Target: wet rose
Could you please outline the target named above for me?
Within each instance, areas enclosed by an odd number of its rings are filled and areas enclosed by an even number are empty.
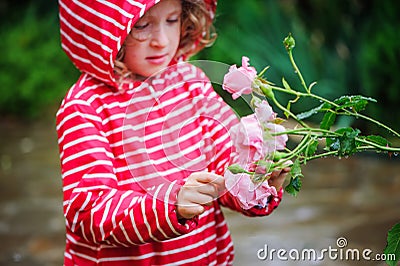
[[[277,115],[267,101],[263,100],[255,103],[256,108],[255,109],[255,113],[258,120],[262,127],[263,133],[263,138],[264,140],[263,145],[263,149],[266,154],[272,153],[278,150],[282,150],[286,147],[286,143],[289,137],[285,134],[273,136],[273,134],[281,133],[286,131],[286,128],[283,126],[275,123]]]
[[[284,126],[273,123],[267,123],[265,124],[264,135],[264,139],[263,148],[267,154],[273,153],[274,152],[278,150],[284,150],[286,146],[286,142],[288,141],[288,136],[285,134],[273,136],[271,135],[281,133],[286,131],[286,129]]]
[[[233,174],[229,171],[225,171],[225,184],[228,191],[234,196],[235,196],[242,208],[246,210],[256,206],[260,206],[264,207],[267,206],[268,200],[270,196],[277,196],[277,192],[275,187],[269,185],[267,181],[263,182],[260,184],[256,184],[252,181],[251,177],[247,174]]]
[[[275,120],[277,116],[276,115],[272,108],[266,100],[261,101],[256,103],[255,113],[260,123],[265,123],[270,122]]]
[[[246,165],[250,163],[264,158],[266,154],[263,145],[263,132],[258,120],[255,114],[254,114],[241,118],[240,123],[231,128],[231,137],[238,156],[238,160],[241,165]]]
[[[229,71],[224,77],[223,85],[223,89],[231,93],[234,100],[238,98],[243,94],[252,94],[252,85],[254,80],[257,75],[257,72],[255,68],[249,66],[249,58],[242,56],[242,66],[238,68],[236,65],[232,65],[229,70]]]

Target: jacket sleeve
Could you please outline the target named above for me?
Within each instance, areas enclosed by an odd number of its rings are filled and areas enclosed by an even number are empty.
[[[209,166],[209,171],[223,176],[225,172],[226,167],[232,163],[232,142],[230,138],[229,129],[236,125],[239,121],[229,105],[225,103],[221,97],[217,95],[210,85],[208,88],[207,85],[204,95],[217,100],[209,102],[207,108],[209,117],[212,117],[208,124],[209,126],[208,131],[215,147],[215,155]],[[228,192],[224,193],[219,199],[220,204],[233,210],[248,216],[262,216],[269,215],[280,204],[283,193],[282,188],[278,193],[278,197],[271,196],[268,202],[267,206],[258,206],[245,211],[239,204],[236,198]]]
[[[266,216],[272,213],[279,205],[282,199],[283,191],[283,189],[282,189],[278,191],[278,195],[276,197],[274,196],[270,196],[269,198],[266,206],[256,206],[247,210],[243,209],[240,205],[237,199],[228,192],[224,193],[219,199],[220,204],[229,208],[232,210],[243,213],[244,215],[252,217],[259,216]]]
[[[74,99],[62,104],[57,114],[57,130],[58,134],[64,197],[63,207],[66,220],[67,231],[72,232],[89,243],[123,246],[136,245],[173,238],[191,231],[198,225],[196,219],[186,220],[183,225],[177,220],[175,203],[177,192],[181,186],[178,182],[164,183],[159,184],[154,187],[154,193],[147,193],[139,186],[135,189],[121,189],[116,173],[115,159],[108,140],[102,130],[102,121],[93,108],[85,101]],[[129,176],[125,178],[134,178]]]

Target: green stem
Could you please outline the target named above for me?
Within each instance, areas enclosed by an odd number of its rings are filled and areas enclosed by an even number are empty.
[[[272,97],[272,99],[275,105],[284,112],[286,113],[294,119],[302,126],[306,128],[310,127],[305,123],[305,122],[301,120],[294,114],[289,110],[283,106],[277,101],[275,97]]]
[[[283,159],[273,164],[273,168],[279,167],[283,165],[287,162],[289,161],[300,154],[308,145],[309,142],[311,138],[310,135],[305,135],[305,136],[302,140],[296,147],[293,151],[289,152],[287,156]]]
[[[317,128],[299,128],[295,129],[289,130],[283,132],[275,133],[272,134],[272,136],[285,135],[285,134],[290,135],[310,135],[302,132],[304,132],[311,133],[309,132],[315,133],[319,133],[328,134],[326,135],[313,135],[320,138],[333,137],[341,136],[341,134],[331,131],[323,129]]]
[[[310,91],[307,86],[303,77],[294,59],[291,48],[288,52],[289,58],[292,65],[301,82],[302,85],[305,89],[307,93],[310,93]]]
[[[304,93],[293,90],[287,90],[281,87],[273,86],[271,86],[272,89],[277,91],[282,92],[289,94],[294,95],[297,97],[308,97],[313,98],[319,101],[327,103],[335,107],[340,107],[339,105],[320,96],[312,93],[310,92]]]
[[[377,144],[373,142],[368,141],[368,140],[356,138],[356,142],[357,141],[361,143],[369,145],[367,146],[371,146],[375,149],[382,150],[380,151],[393,152],[400,152],[400,147],[394,147],[384,146]]]
[[[386,125],[372,118],[362,114],[343,109],[343,112],[335,112],[339,115],[345,115],[363,119],[372,123],[387,130],[393,134],[398,137],[400,137],[400,133],[399,133]],[[277,91],[282,92],[289,94],[294,95],[297,97],[308,97],[313,98],[319,101],[329,104],[334,107],[340,107],[339,105],[320,96],[316,95],[312,93],[302,93],[297,91],[291,90],[290,91],[280,87],[275,86],[271,86],[272,89]],[[294,118],[300,123],[296,116],[289,112],[293,118]],[[284,109],[286,111],[287,111],[285,107]]]
[[[292,51],[293,47],[289,49],[287,49],[290,61],[294,69],[300,80],[302,85],[305,89],[307,93],[305,96],[309,96],[311,97],[332,105],[333,106],[338,107],[340,106],[324,98],[317,95],[311,93],[311,91],[306,84],[304,79],[294,59]],[[350,116],[359,117],[375,124],[387,130],[393,134],[398,137],[400,137],[400,133],[397,132],[391,128],[380,122],[370,117],[360,114],[346,110],[345,111],[346,115]],[[287,92],[289,91],[285,90],[283,91]],[[299,96],[299,93],[295,95]]]
[[[347,110],[343,110],[346,112],[342,113],[343,115],[352,116],[357,118],[357,117],[368,121],[373,123],[387,130],[393,134],[398,137],[400,137],[400,133],[394,130],[382,123],[372,118],[358,113],[354,113]],[[338,114],[340,114],[339,112]]]
[[[309,136],[311,132],[312,133],[322,133],[325,135],[317,135],[311,134],[314,136],[318,138],[331,138],[343,136],[341,134],[327,130],[315,128],[297,128],[299,129],[295,129],[277,133],[273,133],[272,136],[283,135],[285,134],[290,135],[298,135]],[[383,151],[392,152],[400,152],[400,147],[395,147],[383,146],[373,142],[360,138],[356,138],[356,141],[373,147],[376,149]]]
[[[319,154],[313,156],[307,157],[308,158],[300,163],[303,163],[305,161],[309,161],[317,159],[326,157],[330,156],[334,156],[337,155],[338,151],[331,151],[327,152]]]

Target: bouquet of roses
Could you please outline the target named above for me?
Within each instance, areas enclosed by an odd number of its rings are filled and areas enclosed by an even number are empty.
[[[276,188],[268,185],[267,181],[271,176],[272,172],[290,166],[290,183],[285,187],[285,191],[292,195],[297,195],[301,188],[303,175],[300,167],[308,161],[329,156],[347,157],[358,152],[366,151],[385,152],[390,155],[400,153],[400,147],[395,147],[385,138],[379,135],[362,135],[360,130],[348,127],[332,129],[338,116],[350,116],[373,123],[385,129],[395,137],[400,139],[400,134],[391,128],[372,118],[361,113],[370,102],[376,102],[371,98],[359,95],[351,96],[343,96],[334,100],[329,100],[311,92],[316,82],[307,86],[305,81],[293,57],[292,51],[295,46],[295,39],[290,35],[284,39],[284,45],[288,53],[292,65],[303,87],[302,91],[294,90],[283,77],[282,81],[283,87],[277,86],[263,78],[266,68],[259,75],[254,67],[249,66],[249,58],[243,57],[241,67],[231,66],[224,78],[223,89],[231,93],[234,100],[245,94],[251,95],[251,105],[254,110],[253,114],[241,118],[239,124],[231,129],[231,135],[236,153],[236,163],[229,166],[225,174],[226,184],[229,192],[237,197],[244,210],[258,205],[265,206],[269,196],[277,194]],[[388,232],[385,254],[395,254],[395,260],[386,260],[389,265],[396,265],[400,258],[400,222]],[[315,99],[318,104],[314,108],[296,115],[291,110],[292,105],[305,98]],[[293,129],[287,129],[282,125],[283,119],[277,117],[269,102],[273,104],[283,112],[287,119],[295,120],[296,125]],[[322,119],[317,127],[308,125],[306,119],[318,113],[323,113]],[[274,92],[285,93],[294,97],[284,106],[276,98]],[[295,147],[289,150],[286,145],[289,135],[295,135],[301,139]]]
[[[250,103],[253,108],[254,113],[240,119],[240,123],[231,129],[231,136],[236,153],[235,164],[229,166],[225,174],[226,184],[229,192],[237,197],[242,207],[248,209],[257,205],[265,206],[268,196],[278,194],[275,188],[268,185],[267,181],[273,171],[280,170],[289,166],[291,167],[289,184],[285,187],[285,191],[292,195],[297,195],[301,188],[303,175],[300,167],[308,161],[329,156],[346,157],[358,152],[365,151],[396,153],[400,152],[400,148],[392,146],[388,140],[378,135],[362,136],[360,130],[349,127],[342,128],[335,130],[331,129],[338,116],[351,116],[374,123],[386,129],[396,137],[400,137],[400,134],[389,127],[361,113],[370,102],[376,102],[371,98],[359,95],[351,96],[343,96],[334,100],[328,100],[312,92],[315,82],[307,86],[293,58],[292,51],[295,46],[295,39],[290,35],[283,41],[293,67],[299,78],[304,91],[299,91],[292,88],[283,77],[282,81],[283,87],[277,86],[263,78],[267,68],[258,74],[255,68],[250,66],[248,57],[242,57],[242,65],[239,69],[236,65],[231,66],[223,81],[223,89],[231,93],[234,100],[245,94],[251,97]],[[291,106],[305,98],[315,99],[318,105],[308,111],[295,115],[291,110]],[[277,117],[269,102],[281,110],[287,118],[296,122],[296,126],[291,129],[283,127],[284,119]],[[318,127],[310,126],[305,119],[319,113],[323,113],[323,117]],[[275,92],[285,93],[294,97],[286,105],[282,105],[275,96]],[[289,150],[286,145],[289,135],[295,135],[301,139],[295,147]]]
[[[236,164],[229,166],[225,174],[226,184],[229,191],[239,199],[239,202],[245,210],[257,205],[265,206],[270,195],[276,196],[277,192],[275,188],[264,181],[272,174],[272,170],[277,170],[279,165],[273,165],[279,150],[284,150],[288,139],[287,134],[278,134],[287,131],[282,125],[283,119],[278,118],[277,115],[267,101],[257,98],[253,98],[253,104],[255,108],[254,114],[240,118],[240,123],[231,129],[231,136],[235,148],[236,156]],[[254,83],[257,77],[257,72],[254,67],[249,66],[249,59],[246,57],[242,57],[242,65],[239,69],[234,64],[224,78],[223,88],[232,94],[234,100],[238,98],[243,94],[252,94]],[[287,160],[279,164],[280,167],[291,165],[291,161]]]

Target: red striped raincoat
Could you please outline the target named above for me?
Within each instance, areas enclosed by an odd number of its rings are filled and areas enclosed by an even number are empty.
[[[113,73],[113,66],[116,55],[131,27],[143,13],[155,4],[156,0],[123,0],[107,1],[59,0],[62,47],[82,74],[66,95],[57,114],[57,124],[64,196],[63,207],[66,223],[66,234],[65,265],[228,265],[233,263],[233,245],[220,206],[226,206],[250,216],[268,215],[279,203],[280,197],[272,200],[265,208],[242,210],[234,198],[227,193],[214,202],[202,215],[186,221],[178,221],[175,206],[177,193],[187,177],[193,172],[206,171],[223,174],[225,167],[230,163],[231,147],[228,129],[237,122],[236,116],[214,91],[208,79],[200,69],[188,63],[181,63],[148,81],[131,83],[118,86]]]

